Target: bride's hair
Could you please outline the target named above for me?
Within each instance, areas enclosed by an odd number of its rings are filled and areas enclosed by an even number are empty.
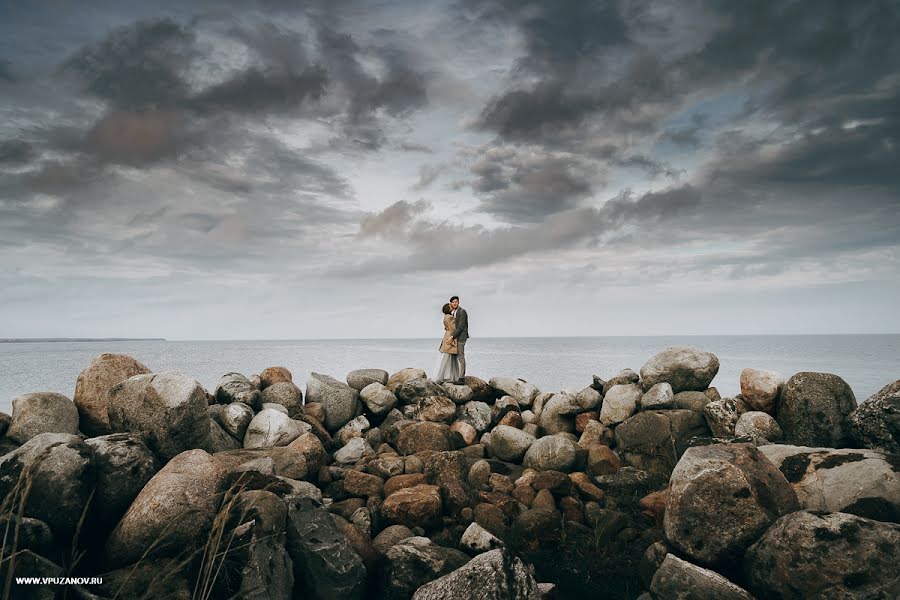
[[[451,308],[449,303],[445,303],[442,308],[442,312],[445,314],[451,314],[452,312]]]

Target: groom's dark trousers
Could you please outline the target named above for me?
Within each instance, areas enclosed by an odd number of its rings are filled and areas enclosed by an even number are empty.
[[[466,364],[464,351],[466,340],[457,340],[457,350],[458,348],[457,356],[459,372],[459,376],[458,376],[460,380],[465,377],[466,369]]]

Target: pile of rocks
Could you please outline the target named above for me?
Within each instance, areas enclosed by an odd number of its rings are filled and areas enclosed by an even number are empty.
[[[103,584],[74,587],[83,598],[195,597],[198,589],[211,598],[544,598],[577,596],[677,598],[694,589],[714,598],[803,598],[829,590],[843,598],[889,597],[900,583],[891,567],[900,555],[900,380],[889,385],[859,407],[848,385],[834,374],[798,373],[785,382],[778,373],[745,368],[738,397],[723,399],[711,385],[720,362],[709,352],[679,346],[655,355],[637,372],[627,369],[607,381],[597,377],[583,390],[547,393],[516,377],[465,378],[465,385],[432,382],[419,369],[352,371],[344,381],[312,372],[302,392],[287,369],[274,366],[257,375],[225,374],[212,394],[185,374],[153,372],[131,357],[103,353],[78,378],[74,399],[51,393],[28,394],[13,401],[13,416],[0,415],[0,491],[5,529],[4,556],[14,555],[16,576],[102,575]],[[51,599],[57,589],[29,585],[13,591]]]

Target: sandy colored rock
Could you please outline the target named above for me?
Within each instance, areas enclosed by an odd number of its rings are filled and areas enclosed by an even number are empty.
[[[435,485],[422,484],[411,487],[403,488],[391,493],[385,499],[380,508],[381,517],[389,524],[401,524],[410,527],[423,527],[427,529],[435,527],[439,524],[442,511],[440,488]]]
[[[774,371],[749,368],[741,370],[740,379],[741,395],[748,407],[752,410],[774,414],[777,401],[785,382],[783,375]]]
[[[76,405],[64,395],[51,392],[38,392],[21,395],[12,401],[12,411],[11,424],[7,432],[9,438],[19,443],[23,443],[35,436],[42,433],[63,433],[75,435],[79,433],[79,414]]]
[[[123,354],[103,353],[96,357],[89,366],[78,375],[73,400],[78,410],[81,421],[80,428],[91,437],[112,433],[108,415],[108,391],[117,384],[135,375],[147,374],[151,372],[149,368],[132,357]]]

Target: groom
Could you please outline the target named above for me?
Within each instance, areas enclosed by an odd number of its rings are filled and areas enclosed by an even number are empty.
[[[457,346],[458,350],[457,357],[459,368],[459,379],[454,383],[462,385],[464,381],[466,366],[464,350],[466,341],[469,337],[468,330],[468,320],[466,311],[459,306],[459,296],[452,296],[450,299],[450,309],[456,323],[456,327],[453,338],[457,340]]]

